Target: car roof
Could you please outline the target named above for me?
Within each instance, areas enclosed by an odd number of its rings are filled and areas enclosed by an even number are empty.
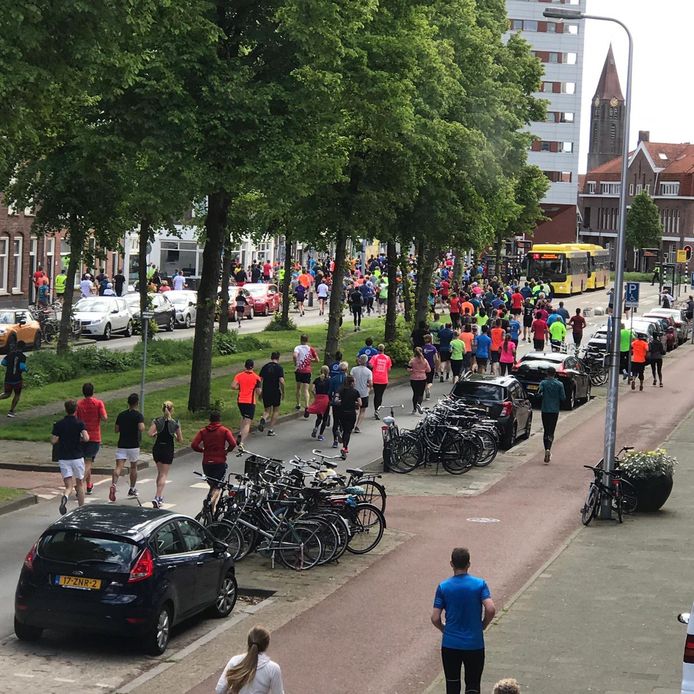
[[[122,504],[92,504],[83,506],[64,516],[47,528],[46,532],[65,529],[84,530],[100,533],[122,536],[134,541],[138,541],[147,537],[155,529],[167,520],[181,516],[170,511]]]
[[[502,376],[490,375],[474,374],[469,377],[458,382],[481,383],[487,383],[504,387],[507,387],[518,380],[512,376]]]
[[[533,360],[538,360],[553,361],[558,363],[562,361],[569,356],[568,354],[559,352],[546,352],[534,351],[528,353],[521,358],[521,362],[525,359],[529,357],[533,357]]]

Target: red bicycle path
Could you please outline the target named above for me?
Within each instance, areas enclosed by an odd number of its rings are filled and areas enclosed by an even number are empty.
[[[480,496],[459,498],[454,496],[388,497],[388,525],[413,536],[334,593],[274,632],[271,657],[281,664],[287,692],[329,694],[377,693],[382,694],[421,694],[440,672],[439,635],[429,622],[435,586],[450,573],[448,560],[452,546],[468,546],[472,557],[471,572],[487,579],[499,611],[556,552],[579,526],[579,512],[590,475],[581,465],[594,463],[602,457],[604,429],[604,407],[554,442],[552,464],[545,466],[539,453]],[[694,405],[694,389],[690,387],[689,347],[667,359],[665,372],[666,388],[653,388],[647,379],[644,393],[620,387],[618,444],[650,450],[660,444]],[[214,674],[190,691],[196,694],[213,691],[219,673]],[[498,520],[486,523],[474,522],[470,518]]]

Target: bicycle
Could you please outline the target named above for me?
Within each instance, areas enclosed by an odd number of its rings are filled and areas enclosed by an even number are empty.
[[[603,459],[595,466],[584,465],[584,467],[593,471],[594,477],[590,484],[585,503],[581,510],[581,518],[583,525],[588,526],[593,519],[597,516],[604,497],[610,497],[612,509],[617,513],[618,523],[623,523],[623,514],[632,513],[636,510],[637,504],[636,490],[627,480],[623,480],[618,470],[612,472],[603,470]],[[615,462],[619,463],[619,456],[622,452],[632,450],[634,447],[623,447],[615,456]],[[608,475],[611,480],[609,485],[604,484],[602,480],[604,474]]]

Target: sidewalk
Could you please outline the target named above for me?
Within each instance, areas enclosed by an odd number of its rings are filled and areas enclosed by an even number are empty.
[[[487,633],[487,664],[482,692],[489,692],[497,679],[514,676],[522,684],[522,691],[537,694],[582,694],[588,691],[603,694],[679,694],[686,628],[676,622],[677,613],[690,610],[694,595],[692,580],[691,530],[694,520],[694,508],[690,502],[694,491],[694,416],[692,411],[663,444],[679,461],[672,495],[660,513],[629,516],[623,525],[597,522],[577,531],[560,554],[550,562],[497,618]],[[440,676],[425,694],[443,694],[446,686]]]

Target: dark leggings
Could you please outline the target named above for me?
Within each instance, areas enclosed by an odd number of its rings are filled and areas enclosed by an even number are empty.
[[[319,429],[318,434],[323,435],[324,431],[325,431],[328,420],[328,414],[331,408],[328,408],[324,415],[318,414],[316,418],[315,428]]]
[[[377,384],[373,383],[374,397],[374,409],[376,412],[382,403],[383,396],[388,384]]]
[[[545,450],[551,450],[555,431],[558,419],[559,413],[547,412],[542,412],[541,415],[544,433],[543,438],[544,446]]]
[[[656,379],[656,373],[657,371],[657,376],[660,383],[662,383],[662,371],[663,359],[658,359],[650,362],[653,380],[655,383]]]
[[[352,309],[354,323],[355,327],[360,326],[362,318],[362,306],[353,306]]]
[[[344,449],[348,449],[352,431],[356,423],[357,416],[356,412],[340,412],[340,423],[342,431],[342,446]]]
[[[332,414],[333,420],[332,429],[333,437],[334,441],[337,441],[341,430],[341,422],[339,412],[337,408],[333,406],[332,409]]]
[[[508,373],[510,375],[512,371],[513,363],[501,362],[502,361],[499,362],[500,366],[500,375],[504,375]]]
[[[446,680],[446,694],[461,694],[461,670],[464,665],[465,694],[479,694],[481,690],[481,681],[485,660],[485,650],[465,650],[442,647],[441,652],[444,672]]]
[[[412,398],[413,408],[415,410],[419,404],[421,407],[426,386],[426,380],[410,380],[410,383],[413,394]]]

